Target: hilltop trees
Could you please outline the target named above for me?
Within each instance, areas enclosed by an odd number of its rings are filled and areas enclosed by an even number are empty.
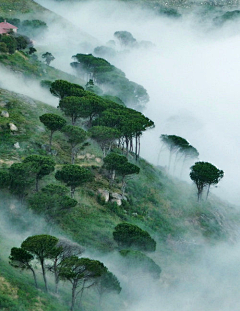
[[[208,197],[210,186],[215,184],[215,185],[223,178],[224,174],[225,173],[221,170],[220,170],[210,163],[206,162],[196,162],[191,168],[190,177],[196,185],[197,189],[198,202],[201,199],[203,191],[206,186],[208,187],[207,193],[207,197]]]

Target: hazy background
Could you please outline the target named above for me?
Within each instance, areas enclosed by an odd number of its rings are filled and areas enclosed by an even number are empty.
[[[147,105],[144,113],[155,122],[156,128],[144,135],[142,151],[141,155],[157,165],[157,157],[160,147],[159,134],[174,134],[186,138],[200,152],[200,161],[207,161],[224,170],[225,176],[219,185],[217,194],[232,202],[238,203],[240,188],[238,184],[240,150],[239,146],[240,126],[238,119],[240,95],[239,79],[240,73],[240,22],[229,22],[222,27],[216,27],[212,25],[211,20],[198,18],[197,13],[187,14],[176,20],[154,15],[149,11],[129,8],[126,3],[118,3],[114,1],[97,1],[78,3],[62,3],[51,1],[40,0],[36,1],[61,15],[79,28],[79,37],[71,37],[72,45],[61,40],[67,36],[63,29],[57,32],[49,26],[49,35],[41,42],[36,42],[36,46],[48,42],[48,48],[50,52],[56,51],[57,56],[52,65],[71,72],[71,56],[77,53],[92,53],[94,48],[98,45],[103,45],[113,38],[114,31],[127,30],[139,41],[146,40],[152,42],[156,47],[149,49],[129,49],[125,52],[121,50],[111,62],[124,71],[129,79],[143,85],[147,90],[150,96],[150,101]],[[88,41],[86,36],[80,34],[86,32],[97,39],[95,43],[92,39]],[[159,165],[166,165],[165,159],[160,157]],[[188,179],[189,171],[185,171],[185,178]]]

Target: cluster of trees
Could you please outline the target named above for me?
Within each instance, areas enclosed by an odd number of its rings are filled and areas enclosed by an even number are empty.
[[[190,169],[190,177],[196,185],[197,189],[197,193],[198,201],[201,200],[204,189],[207,188],[206,198],[208,198],[210,187],[211,185],[215,185],[224,177],[224,172],[215,167],[213,164],[206,162],[196,162]],[[190,145],[187,140],[179,136],[162,134],[160,137],[160,139],[163,144],[163,148],[167,148],[169,151],[169,156],[168,171],[170,171],[172,160],[173,154],[175,156],[174,170],[176,167],[176,163],[182,159],[182,170],[187,159],[191,159],[198,158],[199,154],[196,148]]]
[[[32,20],[21,20],[17,18],[9,18],[1,17],[0,15],[0,23],[3,22],[5,21],[3,20],[7,20],[7,22],[17,27],[19,32],[24,34],[24,35],[32,37],[38,35],[38,34],[42,34],[48,29],[47,25],[44,21],[36,19]]]
[[[0,171],[0,188],[9,189],[11,193],[17,195],[21,201],[28,195],[31,187],[35,184],[35,191],[39,193],[39,182],[43,177],[55,171],[55,163],[51,156],[31,155],[24,159],[22,163],[15,163],[11,165],[9,169],[3,170]],[[64,183],[70,188],[71,197],[73,198],[75,189],[88,181],[91,181],[93,177],[91,171],[87,168],[76,165],[68,164],[70,165],[65,165],[55,173],[55,178]],[[48,194],[51,198],[51,192],[58,191],[63,191],[61,195],[64,195],[64,189],[54,185],[50,185],[42,189],[42,193]],[[63,196],[63,201],[59,206],[59,200],[57,201],[59,208],[64,208],[74,206],[74,202]],[[36,202],[39,200],[39,195],[34,197]],[[50,203],[46,202],[43,206]],[[52,209],[53,207],[47,207]],[[39,205],[38,201],[37,205]]]
[[[135,174],[139,174],[140,170],[140,168],[136,165],[127,161],[129,160],[124,156],[113,152],[109,154],[103,159],[104,163],[104,167],[108,170],[109,174],[109,177],[110,185],[112,185],[114,181],[115,177],[116,174],[120,176],[121,177],[122,189],[122,195],[124,195],[126,184],[126,178],[131,175]]]
[[[55,96],[59,97],[59,107],[66,116],[70,118],[72,125],[75,126],[80,119],[87,119],[88,121],[89,132],[92,136],[100,145],[103,151],[104,156],[110,151],[113,144],[116,140],[119,148],[120,147],[127,152],[127,156],[129,151],[134,152],[137,160],[140,153],[140,138],[143,132],[146,130],[154,127],[154,123],[141,113],[133,109],[128,108],[114,101],[116,98],[109,96],[101,97],[89,91],[84,90],[84,88],[78,85],[62,80],[56,80],[55,82],[51,83],[50,92]]]
[[[76,69],[83,78],[87,73],[87,80],[91,79],[99,85],[105,87],[110,91],[112,95],[119,97],[122,101],[134,106],[141,107],[145,105],[145,103],[149,101],[149,97],[144,87],[127,79],[122,71],[109,63],[109,62],[102,58],[96,57],[91,54],[77,54],[72,57],[75,61],[71,63],[71,66]]]
[[[7,34],[0,34],[0,53],[5,53],[14,54],[16,50],[24,50],[27,48],[33,48],[31,40],[26,36],[21,35],[11,32],[13,33]]]
[[[185,139],[179,136],[173,135],[161,134],[160,139],[162,143],[162,147],[160,151],[160,153],[163,148],[167,148],[169,151],[169,155],[168,170],[169,172],[172,164],[172,159],[173,155],[175,155],[174,168],[175,170],[176,166],[176,163],[182,160],[182,171],[187,159],[193,159],[198,157],[199,153],[196,148],[189,144],[189,142]]]
[[[94,286],[101,297],[105,293],[111,292],[120,293],[121,287],[119,282],[115,275],[111,273],[103,263],[97,260],[81,257],[84,250],[84,248],[78,244],[65,239],[59,239],[53,236],[43,234],[39,235],[30,236],[25,240],[23,241],[20,248],[14,247],[11,249],[11,253],[9,257],[11,265],[16,268],[30,270],[33,275],[35,286],[38,288],[37,274],[36,276],[34,261],[37,260],[41,267],[44,284],[46,292],[49,292],[47,274],[48,271],[54,275],[55,285],[55,292],[58,293],[59,284],[60,280],[71,282],[71,306],[70,310],[73,311],[75,306],[77,297],[80,296],[80,300],[81,300],[84,290]]]

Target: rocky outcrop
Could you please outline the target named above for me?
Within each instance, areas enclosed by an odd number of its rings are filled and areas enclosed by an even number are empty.
[[[115,192],[111,192],[105,189],[98,189],[98,194],[100,195],[103,200],[104,198],[105,203],[112,202],[112,203],[116,202],[118,206],[121,206],[123,200],[127,200],[126,196],[124,196],[120,194]]]
[[[9,123],[10,130],[13,132],[19,131],[18,130],[18,129],[16,125],[12,123]]]
[[[9,113],[7,111],[3,110],[1,113],[1,116],[7,118],[9,118]]]

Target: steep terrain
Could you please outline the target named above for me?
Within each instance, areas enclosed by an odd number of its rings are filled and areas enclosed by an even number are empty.
[[[94,311],[99,310],[135,310],[138,300],[147,302],[141,297],[161,294],[171,300],[171,291],[176,292],[180,296],[191,290],[192,283],[196,286],[195,298],[198,293],[199,276],[202,266],[197,266],[201,260],[208,266],[214,265],[215,260],[211,259],[211,249],[216,250],[218,246],[233,244],[238,240],[238,230],[240,218],[238,208],[218,198],[210,193],[209,198],[198,202],[195,186],[169,174],[166,167],[152,165],[142,158],[136,159],[133,152],[129,152],[128,157],[129,162],[140,167],[140,172],[127,179],[124,197],[122,193],[122,179],[118,175],[112,185],[109,175],[103,160],[104,156],[99,144],[89,137],[87,143],[78,148],[75,164],[91,171],[93,179],[77,188],[74,197],[77,202],[74,206],[61,209],[41,208],[37,203],[32,201],[36,195],[35,185],[32,181],[25,190],[24,197],[13,191],[9,185],[4,184],[4,175],[0,175],[0,309],[6,311],[32,311],[69,310],[71,296],[70,283],[60,281],[59,292],[54,294],[54,277],[48,270],[49,293],[45,293],[40,264],[36,261],[34,265],[39,283],[39,289],[35,289],[33,278],[30,270],[15,269],[9,262],[9,257],[12,247],[20,247],[23,240],[32,235],[47,234],[77,242],[85,248],[84,256],[100,260],[119,278],[122,288],[120,295],[110,296],[101,302],[94,286],[84,292],[82,303],[76,306],[76,310]],[[0,79],[0,173],[8,172],[12,165],[23,162],[25,158],[32,155],[50,156],[55,162],[55,170],[40,180],[40,193],[48,184],[62,185],[55,177],[55,173],[71,162],[71,149],[66,137],[60,130],[53,133],[52,150],[49,150],[49,132],[39,118],[43,114],[52,113],[65,119],[70,125],[70,119],[57,107],[58,101],[49,91],[49,84],[55,80],[65,80],[85,87],[86,81],[80,78],[45,64],[25,51],[17,51],[12,54],[0,53],[1,70],[17,85],[19,81],[18,92],[10,82],[5,88],[6,79]],[[156,252],[147,252],[147,256],[162,268],[160,279],[151,277],[150,269],[143,273],[133,269],[126,272],[122,266],[127,266],[119,253],[119,246],[113,236],[114,227],[124,221],[147,231],[156,242]],[[56,15],[44,9],[33,1],[0,1],[0,14],[9,17],[21,17],[29,13],[56,18],[57,22],[62,21]],[[76,124],[87,130],[89,126],[85,119],[81,119]],[[120,155],[123,150],[116,141],[113,150]],[[48,86],[40,85],[41,80],[48,82]],[[110,200],[105,198],[103,193],[110,195]],[[56,101],[51,105],[45,102],[52,103],[51,98]],[[156,6],[157,1],[153,1],[151,5]],[[28,93],[22,86],[27,85]],[[194,304],[189,303],[189,311]],[[193,269],[196,275],[188,272]],[[198,295],[205,298],[202,292]],[[48,47],[44,46],[42,52]]]

